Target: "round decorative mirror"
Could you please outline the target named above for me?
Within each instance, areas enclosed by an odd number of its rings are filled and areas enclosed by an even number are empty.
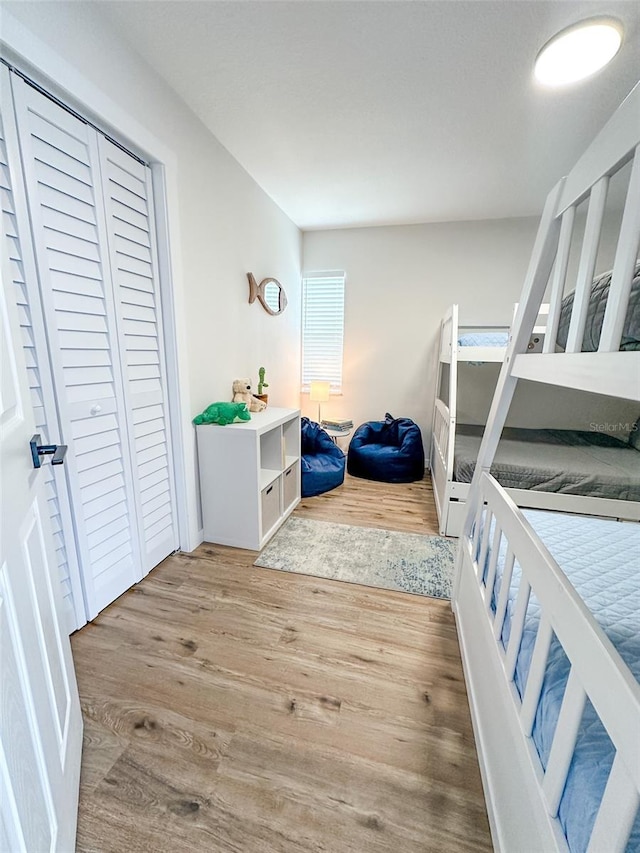
[[[277,279],[270,277],[263,279],[258,285],[252,273],[247,273],[250,291],[249,296],[249,304],[253,303],[257,299],[268,314],[275,315],[281,314],[285,310],[287,303],[287,298],[283,287]]]

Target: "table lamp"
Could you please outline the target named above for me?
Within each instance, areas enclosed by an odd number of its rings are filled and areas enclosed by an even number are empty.
[[[310,402],[318,402],[318,422],[321,423],[321,403],[329,401],[330,389],[330,385],[329,381],[315,380],[310,382]]]

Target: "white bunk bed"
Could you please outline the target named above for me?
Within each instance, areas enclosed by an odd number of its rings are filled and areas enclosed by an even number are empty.
[[[459,324],[459,307],[455,304],[448,309],[441,323],[438,370],[435,391],[430,459],[430,466],[440,534],[458,537],[462,528],[470,486],[468,472],[464,481],[456,476],[456,450],[456,438],[459,429],[457,407],[459,364],[502,363],[506,357],[509,328],[497,326],[463,326]],[[636,521],[640,520],[640,501],[577,493],[579,488],[568,477],[563,487],[572,491],[546,491],[543,484],[536,487],[508,488],[509,495],[521,507],[545,509]],[[547,344],[546,332],[550,314],[550,304],[541,304],[526,349],[526,357],[542,352]],[[522,447],[525,455],[530,452],[534,468],[537,448],[521,440],[511,448]],[[597,491],[592,477],[585,474],[586,491]],[[545,474],[540,479],[544,483],[545,477],[554,483],[554,488],[560,488],[557,479]],[[562,451],[572,453],[574,449],[567,445]],[[473,447],[478,440],[466,439]],[[636,464],[640,476],[640,454]],[[518,478],[511,468],[511,476],[516,482]],[[473,449],[467,449],[467,455],[473,455]],[[584,447],[577,452],[585,456]],[[603,466],[609,466],[611,461],[607,459]],[[622,457],[618,467],[624,468]],[[611,455],[609,448],[603,455]],[[592,452],[603,454],[601,449]],[[611,438],[611,446],[617,441]],[[632,449],[629,455],[636,456]],[[514,317],[518,307],[516,303]]]
[[[479,453],[459,547],[453,602],[492,835],[496,850],[511,853],[551,852],[626,853],[640,849],[640,530],[639,524],[536,511],[522,511],[489,473],[516,384],[522,378],[640,401],[640,351],[620,350],[640,238],[640,83],[625,101],[566,178],[552,190],[545,205],[520,304]],[[633,159],[598,351],[580,351],[605,198],[609,177]],[[566,352],[554,352],[558,310],[565,287],[566,260],[576,204],[588,197],[589,204]],[[526,348],[553,267],[549,330],[541,354],[526,354]]]

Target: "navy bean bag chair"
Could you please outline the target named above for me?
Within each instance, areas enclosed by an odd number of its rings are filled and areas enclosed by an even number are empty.
[[[345,456],[341,449],[333,442],[328,434],[318,424],[303,416],[301,423],[301,491],[302,498],[315,496],[335,488],[343,483],[345,474]]]
[[[411,419],[405,418],[394,419],[388,412],[384,421],[374,421],[363,424],[356,430],[349,447],[347,469],[351,475],[362,478],[391,483],[405,483],[422,480],[425,470],[425,457],[420,429]]]

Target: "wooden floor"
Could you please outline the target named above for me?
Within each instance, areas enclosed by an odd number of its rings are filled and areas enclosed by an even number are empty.
[[[438,534],[439,528],[434,498],[430,479],[408,484],[388,484],[355,478],[347,474],[344,483],[340,488],[316,497],[303,499],[295,514],[303,517],[355,525],[427,534]]]
[[[72,638],[85,724],[77,850],[122,853],[311,853],[454,853],[492,850],[453,620],[448,602],[252,567],[256,553],[205,544],[194,553],[171,557]],[[344,486],[328,495],[304,501],[296,512],[303,516],[406,530],[434,531],[434,511],[429,482],[402,487],[348,479]]]

